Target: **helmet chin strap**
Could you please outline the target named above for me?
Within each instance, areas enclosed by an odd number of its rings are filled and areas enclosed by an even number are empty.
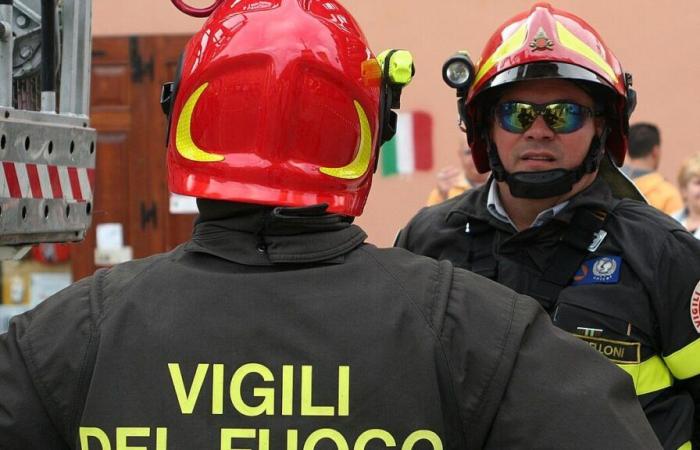
[[[484,137],[488,145],[488,154],[490,166],[496,181],[505,181],[514,197],[520,198],[541,199],[559,196],[570,192],[575,184],[585,175],[596,171],[604,154],[605,141],[609,132],[607,126],[599,136],[594,136],[591,142],[586,156],[580,165],[572,169],[555,169],[543,171],[509,173],[504,168],[495,144],[488,135]]]

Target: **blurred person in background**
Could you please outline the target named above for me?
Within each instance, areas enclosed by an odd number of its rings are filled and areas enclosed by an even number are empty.
[[[631,178],[637,187],[644,196],[649,204],[668,214],[673,214],[683,206],[683,201],[677,188],[667,181],[658,171],[662,154],[660,132],[657,126],[651,123],[637,123],[629,127],[629,149],[628,158],[622,171]]]
[[[436,176],[437,179],[436,186],[429,195],[426,206],[431,206],[457,196],[472,188],[478,187],[484,184],[488,178],[491,172],[481,173],[475,168],[471,153],[471,150],[464,138],[462,144],[458,149],[457,156],[461,164],[461,169],[454,166],[448,166],[439,170]]]
[[[679,172],[678,179],[678,183],[685,206],[681,210],[674,212],[673,217],[677,220],[691,233],[697,238],[700,238],[700,153],[697,153],[684,161]]]

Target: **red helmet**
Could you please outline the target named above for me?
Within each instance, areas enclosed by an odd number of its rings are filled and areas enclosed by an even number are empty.
[[[375,168],[380,133],[380,87],[382,71],[355,19],[336,0],[243,0],[224,3],[216,9],[203,28],[189,42],[184,52],[171,110],[168,151],[169,187],[172,192],[196,197],[272,205],[299,206],[327,203],[331,212],[354,216],[362,214]]]
[[[631,88],[631,76],[623,71],[619,62],[594,29],[581,18],[545,3],[537,3],[528,12],[519,14],[503,24],[489,40],[474,71],[474,78],[466,99],[462,115],[467,126],[469,142],[476,167],[481,173],[489,171],[488,144],[485,140],[488,111],[479,104],[491,89],[522,80],[550,78],[568,79],[590,87],[605,97],[607,121],[609,132],[605,147],[617,165],[622,165],[627,150],[628,120],[636,102],[636,95]]]

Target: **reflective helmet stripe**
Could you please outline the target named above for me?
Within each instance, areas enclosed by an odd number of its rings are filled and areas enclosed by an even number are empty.
[[[612,79],[617,81],[618,79],[612,67],[594,50],[568,30],[564,25],[557,21],[556,26],[559,42],[567,48],[585,57],[595,64],[602,70]]]
[[[359,150],[355,158],[346,166],[336,168],[322,167],[318,169],[322,173],[336,178],[347,179],[356,179],[362,177],[367,171],[369,167],[372,153],[372,138],[370,125],[365,112],[359,102],[354,101],[354,105],[357,111],[361,132],[360,139]]]
[[[194,143],[191,133],[191,126],[192,116],[196,105],[200,97],[204,91],[208,87],[208,83],[205,83],[196,90],[189,98],[186,102],[181,112],[177,123],[176,136],[176,149],[181,156],[189,160],[199,162],[219,162],[225,159],[223,155],[209,153],[201,149]]]
[[[483,76],[496,64],[505,58],[519,50],[525,43],[528,31],[527,24],[523,23],[509,38],[502,43],[480,67],[474,81],[474,85],[477,85]]]

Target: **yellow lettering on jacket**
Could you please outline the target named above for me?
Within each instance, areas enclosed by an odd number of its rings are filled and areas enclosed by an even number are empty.
[[[298,450],[298,430],[294,429],[288,429],[287,432],[287,445],[286,450]]]
[[[114,430],[113,441],[110,441],[108,434],[102,429],[94,427],[81,427],[79,430],[80,450],[168,450],[167,428],[131,427],[118,427]],[[397,441],[391,433],[382,429],[367,429],[356,438],[353,446],[352,440],[339,431],[331,428],[322,428],[312,432],[300,442],[298,429],[286,429],[286,450],[314,450],[318,447],[327,448],[321,441],[331,441],[336,450],[364,450],[368,447],[397,448]],[[270,450],[270,429],[238,428],[223,428],[219,431],[220,441],[220,450]],[[420,441],[427,441],[433,450],[443,450],[442,441],[436,433],[428,430],[417,430],[410,434],[401,445],[401,450],[412,450]],[[275,442],[275,448],[281,448]],[[155,429],[155,443],[153,434]]]
[[[349,402],[350,370],[349,366],[339,366],[338,371],[338,416],[349,416]]]
[[[213,364],[212,385],[212,414],[219,415],[223,413],[224,369],[224,364]]]
[[[80,440],[81,450],[92,450],[97,448],[95,447],[90,447],[90,438],[95,438],[99,442],[100,446],[100,450],[111,450],[111,445],[109,439],[107,435],[104,431],[99,428],[93,427],[80,427],[79,432],[79,436]]]
[[[313,367],[309,365],[304,365],[301,369],[301,416],[335,416],[335,408],[332,406],[313,406]]]
[[[443,450],[442,442],[439,436],[435,433],[429,430],[417,430],[412,433],[407,437],[402,446],[402,450],[412,450],[416,443],[423,440],[429,441],[432,446],[434,450]]]
[[[253,390],[253,397],[263,398],[260,404],[253,406],[246,404],[242,397],[242,384],[245,377],[251,374],[258,374],[265,382],[270,382],[274,381],[274,377],[271,371],[263,365],[255,363],[248,363],[236,370],[231,380],[230,387],[230,396],[234,408],[242,414],[247,416],[270,415],[274,415],[274,388],[268,387],[264,388],[256,387]]]
[[[283,365],[282,370],[282,416],[291,416],[293,413],[293,395],[294,373],[294,368],[290,365]]]
[[[282,365],[281,385],[270,384],[276,381],[273,372],[263,364],[255,363],[247,363],[237,368],[232,374],[228,388],[229,398],[232,406],[239,413],[246,416],[274,415],[277,403],[281,406],[281,415],[290,416],[297,414],[304,416],[350,416],[350,366],[338,366],[337,391],[337,405],[314,405],[313,367],[309,365],[300,366],[300,392],[295,399],[295,365]],[[211,376],[211,415],[223,415],[225,408],[226,369],[224,364],[213,364],[201,363],[197,364],[190,383],[182,372],[189,372],[178,363],[168,363],[168,369],[181,414],[193,414],[207,378]],[[266,385],[250,385],[255,382],[251,378],[261,379]],[[251,395],[260,401],[250,404]],[[280,396],[278,401],[276,395]]]
[[[129,438],[145,438],[150,437],[150,428],[144,427],[120,427],[116,429],[116,450],[149,450],[144,446],[130,446],[127,442]]]
[[[192,414],[207,373],[210,364],[198,364],[189,392],[185,389],[184,382],[179,363],[170,363],[168,366],[172,382],[182,414]]]
[[[257,450],[269,450],[269,429],[262,429],[258,430],[252,429],[225,428],[221,429],[220,438],[220,450],[255,450],[251,447],[233,447],[232,439],[255,439],[259,431],[258,445]]]
[[[155,447],[151,446],[152,441],[148,442],[144,441],[145,438],[150,438],[152,429],[148,427],[117,427],[115,431],[115,450],[167,450],[167,428],[161,427],[156,428],[155,441]],[[106,432],[99,428],[93,427],[80,427],[79,432],[80,446],[80,450],[111,450],[112,446],[109,438]],[[142,445],[136,446],[133,440],[140,438]],[[96,441],[89,438],[95,438],[99,444],[99,448],[92,445]],[[149,444],[147,447],[142,444]]]
[[[319,441],[326,439],[333,441],[337,448],[337,450],[349,450],[348,444],[342,434],[335,430],[331,429],[320,429],[311,433],[304,444],[303,450],[314,450]]]
[[[371,429],[363,432],[357,439],[354,445],[353,450],[364,450],[368,442],[372,440],[381,440],[386,447],[396,447],[396,442],[393,436],[388,432],[384,430],[380,429]]]
[[[167,450],[167,428],[161,427],[160,427],[156,429],[156,450]]]

